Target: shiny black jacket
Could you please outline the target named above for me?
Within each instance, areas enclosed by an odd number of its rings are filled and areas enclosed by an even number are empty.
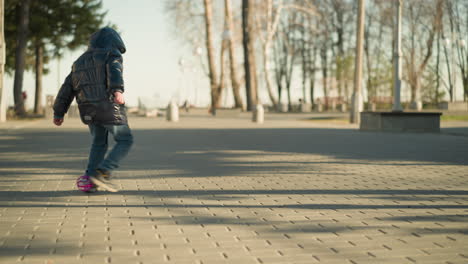
[[[122,55],[126,50],[125,46],[121,38],[117,32],[109,27],[105,27],[92,35],[90,39],[88,50],[77,59],[73,64],[71,72],[66,78],[55,100],[53,108],[55,117],[59,118],[64,116],[75,97],[80,111],[81,120],[86,124],[110,124],[121,125],[127,123],[126,111],[124,106],[113,103],[113,94],[117,91],[124,92],[124,84],[122,75],[123,67]]]

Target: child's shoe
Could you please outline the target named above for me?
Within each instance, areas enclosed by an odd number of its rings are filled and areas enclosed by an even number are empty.
[[[93,183],[98,187],[101,189],[103,189],[112,192],[117,192],[117,190],[110,181],[111,177],[110,173],[109,173],[106,171],[99,169],[96,170],[98,174],[95,176],[91,176],[89,177],[92,183]]]
[[[96,185],[92,183],[89,177],[86,174],[79,177],[78,178],[76,183],[79,190],[88,193],[92,193],[97,191]]]

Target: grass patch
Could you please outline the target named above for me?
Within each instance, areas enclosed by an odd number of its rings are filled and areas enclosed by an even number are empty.
[[[323,117],[314,117],[316,118],[312,118],[304,119],[304,121],[314,122],[323,123],[349,123],[349,119],[347,118],[341,118]]]
[[[441,121],[468,121],[468,114],[466,115],[442,115],[441,117]]]
[[[307,121],[312,122],[329,123],[349,123],[349,119],[347,118],[342,118],[322,117],[318,117],[316,118],[309,118],[304,120]],[[468,123],[468,114],[464,115],[442,115],[441,117],[441,121],[467,121]]]

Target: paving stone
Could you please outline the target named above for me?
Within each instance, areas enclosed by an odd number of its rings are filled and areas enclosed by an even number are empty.
[[[87,194],[75,190],[75,182],[86,162],[89,140],[88,130],[76,120],[66,120],[64,127],[51,129],[49,122],[43,121],[16,130],[0,129],[0,263],[153,263],[203,264],[214,263],[282,263],[467,263],[468,257],[468,195],[468,137],[443,134],[360,133],[352,126],[336,126],[278,119],[266,122],[262,128],[252,125],[245,119],[215,119],[191,117],[176,124],[141,118],[131,120],[136,140],[134,149],[115,175],[120,192]]]

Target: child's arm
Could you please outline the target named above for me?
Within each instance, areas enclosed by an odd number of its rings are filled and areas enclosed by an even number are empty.
[[[124,104],[123,92],[124,92],[123,69],[123,59],[119,51],[114,51],[109,54],[109,56],[106,67],[107,75],[107,82],[108,88],[111,94],[114,95],[114,102],[120,104]]]
[[[114,102],[118,104],[122,104],[121,105],[125,103],[125,101],[122,93],[117,91],[118,92],[114,92]]]
[[[53,108],[54,110],[54,123],[58,126],[62,125],[64,115],[66,114],[69,108],[69,107],[75,96],[72,84],[71,76],[71,72],[66,78],[59,91],[55,100]]]

